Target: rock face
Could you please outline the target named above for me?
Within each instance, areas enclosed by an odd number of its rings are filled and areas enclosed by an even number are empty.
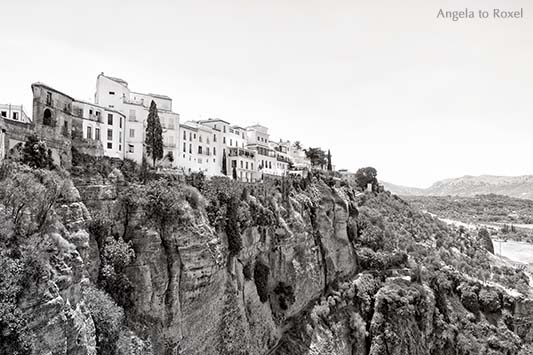
[[[41,256],[48,275],[44,280],[38,281],[22,294],[19,307],[27,314],[30,321],[28,325],[28,332],[32,334],[32,349],[34,354],[65,354],[84,355],[97,354],[96,343],[95,325],[87,308],[83,290],[89,283],[88,274],[83,260],[91,260],[89,240],[89,235],[82,227],[85,221],[90,218],[87,210],[80,200],[76,189],[71,185],[67,185],[62,193],[62,200],[54,210],[58,213],[52,217],[55,221],[39,242],[46,252]]]
[[[529,301],[506,300],[502,291],[467,283],[453,272],[442,271],[432,278],[411,275],[405,258],[395,257],[399,242],[385,252],[369,250],[359,253],[364,234],[365,223],[385,224],[383,234],[374,235],[386,249],[391,237],[388,225],[406,205],[395,202],[392,209],[374,207],[373,212],[386,220],[365,222],[356,209],[366,199],[375,198],[373,194],[362,195],[348,186],[338,186],[318,178],[303,188],[287,193],[284,187],[242,197],[238,205],[240,248],[233,254],[228,252],[228,240],[235,237],[214,222],[218,220],[218,209],[210,210],[206,203],[187,199],[176,201],[181,212],[171,222],[158,224],[142,217],[143,210],[136,209],[125,225],[117,205],[124,179],[115,170],[109,179],[77,181],[77,188],[70,184],[55,208],[56,222],[45,236],[50,279],[26,291],[20,303],[25,312],[34,316],[28,330],[34,335],[35,354],[90,354],[105,353],[98,349],[95,323],[87,309],[83,288],[97,282],[102,259],[94,236],[86,228],[91,215],[106,214],[115,222],[115,231],[131,244],[135,253],[133,261],[125,267],[124,273],[131,284],[130,303],[125,310],[127,332],[140,343],[136,352],[129,350],[121,353],[150,354],[314,354],[416,355],[443,354],[475,354],[476,350],[467,346],[474,342],[487,353],[519,354],[521,346],[531,340],[530,332],[516,321],[531,313]],[[410,225],[401,251],[421,228]],[[424,249],[436,241],[415,240],[414,248]],[[373,268],[362,269],[358,254],[377,259],[364,261]]]

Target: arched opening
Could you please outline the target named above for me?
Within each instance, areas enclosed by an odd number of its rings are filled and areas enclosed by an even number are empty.
[[[47,109],[44,110],[43,117],[43,123],[44,125],[53,126],[52,115],[51,110],[47,108]]]

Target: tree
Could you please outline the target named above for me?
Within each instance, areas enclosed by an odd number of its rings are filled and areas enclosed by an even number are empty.
[[[326,153],[320,148],[310,148],[306,150],[305,149],[306,156],[311,162],[312,166],[318,166],[322,168],[327,164],[326,155]]]
[[[53,160],[51,154],[51,150],[47,148],[46,143],[38,138],[35,134],[31,134],[33,135],[28,136],[24,145],[22,152],[22,162],[28,165],[33,168],[37,168],[41,169],[53,167]]]
[[[327,169],[328,171],[332,171],[333,169],[332,170],[331,155],[330,151],[328,148],[327,159]]]
[[[173,161],[174,163],[174,156],[172,151],[168,151],[166,155],[166,157],[168,160],[168,161],[172,163]]]
[[[226,176],[227,176],[227,161],[226,154],[225,150],[223,150],[222,165],[222,174]]]
[[[163,158],[163,146],[162,129],[160,121],[158,114],[157,107],[156,103],[152,100],[150,107],[148,116],[147,120],[146,135],[146,139],[145,141],[147,154],[151,156],[153,162],[153,166],[155,169],[155,161]]]
[[[371,167],[364,167],[366,168],[361,168],[357,171],[355,175],[355,179],[357,186],[364,190],[370,182],[373,186],[377,185],[377,171],[375,168]]]
[[[487,229],[483,227],[479,230],[478,235],[481,245],[491,253],[494,254],[494,248],[492,240],[489,233]]]
[[[302,146],[300,141],[295,141],[294,144],[294,148],[297,150],[302,150]]]

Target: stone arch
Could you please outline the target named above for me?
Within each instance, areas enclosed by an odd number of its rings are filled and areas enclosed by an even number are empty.
[[[52,117],[52,113],[50,109],[46,108],[43,113],[43,124],[46,125],[50,126],[54,126]]]

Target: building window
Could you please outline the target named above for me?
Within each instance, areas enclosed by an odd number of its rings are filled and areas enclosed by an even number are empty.
[[[107,149],[112,149],[112,144],[113,143],[109,142],[107,144]]]
[[[195,133],[193,136],[195,140],[197,136],[196,135]]]
[[[113,131],[112,129],[108,129],[107,132],[107,140],[112,140],[113,138]]]
[[[223,132],[226,133],[226,126],[223,126]]]
[[[47,92],[46,99],[46,104],[50,106],[52,105],[52,94],[51,92]]]
[[[183,146],[183,152],[186,152],[186,144],[184,141]]]
[[[7,111],[1,111],[0,116],[6,118],[7,118]]]
[[[43,117],[43,124],[46,125],[50,126],[54,126],[52,119],[52,115],[51,110],[47,108],[47,109],[44,110]]]
[[[189,136],[189,140],[192,141],[192,134],[190,131]]]
[[[114,105],[109,105],[109,108],[114,108]]]
[[[248,163],[247,161],[245,165],[246,169],[248,169]]]
[[[233,144],[233,142],[231,138],[230,141],[230,148]]]
[[[206,147],[206,155],[210,155],[210,148],[208,147]]]
[[[203,136],[199,135],[199,140],[200,144],[202,141],[202,137]]]
[[[95,128],[95,140],[100,140],[100,128]]]
[[[111,91],[109,91],[109,95],[115,95],[115,92]]]
[[[198,146],[198,154],[202,154],[202,146]]]
[[[122,145],[120,143],[119,147],[119,151],[123,150],[122,149]]]
[[[183,131],[183,140],[186,140],[186,131]]]
[[[13,112],[13,118],[14,120],[18,120],[18,112]]]
[[[129,120],[132,121],[136,121],[136,111],[132,109],[130,109],[129,112]]]
[[[131,139],[132,138],[135,136],[135,130],[134,129],[130,129],[129,132],[131,133],[129,134]]]
[[[207,144],[210,144],[210,141],[208,136],[206,139]]]
[[[216,155],[216,147],[213,147],[213,155]]]
[[[192,154],[192,144],[189,144],[189,154]]]
[[[122,128],[122,117],[120,117],[119,120],[119,128]]]
[[[253,163],[251,163],[251,170],[253,170]]]
[[[112,114],[108,114],[108,125],[113,125],[113,116]]]
[[[85,138],[89,139],[92,139],[92,129],[89,125],[87,128],[87,137]]]
[[[134,145],[130,144],[128,146],[128,152],[130,153],[134,153]]]
[[[223,137],[223,144],[226,144],[226,137]]]
[[[213,136],[213,142],[217,142],[217,137],[215,133]]]

